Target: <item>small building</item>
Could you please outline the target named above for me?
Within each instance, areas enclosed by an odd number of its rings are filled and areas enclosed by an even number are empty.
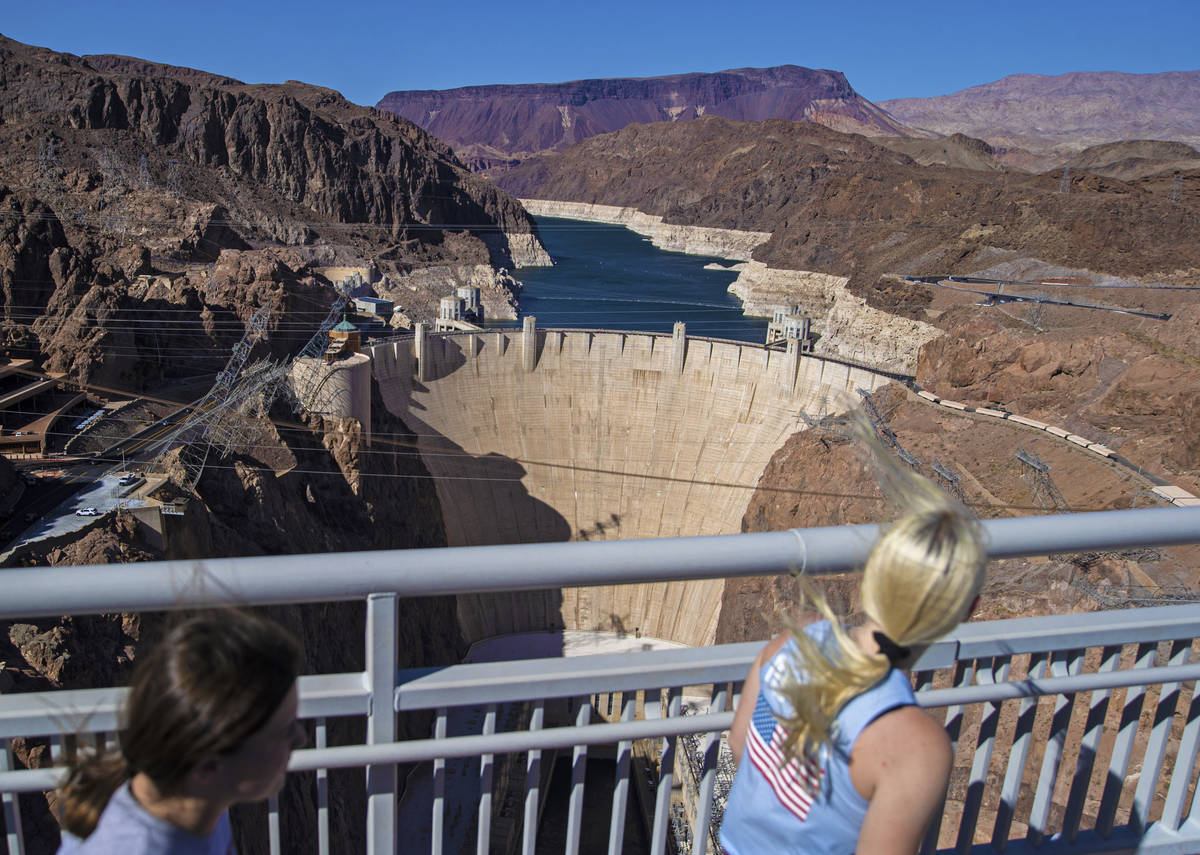
[[[461,309],[462,319],[481,326],[485,321],[485,314],[481,299],[481,293],[479,287],[469,286],[463,286],[456,289],[456,294],[462,303]]]
[[[441,298],[439,306],[439,320],[463,320],[463,302],[460,298],[451,296]]]
[[[801,312],[798,306],[775,306],[767,331],[767,346],[783,344],[788,345],[795,341],[801,352],[811,352],[814,343],[811,327],[811,318]]]
[[[361,335],[359,329],[345,317],[342,321],[330,330],[329,339],[324,358],[327,363],[358,353],[361,348]]]
[[[479,330],[484,322],[484,311],[480,298],[480,290],[476,287],[459,287],[456,292],[456,296],[441,297],[439,304],[439,312],[433,328],[439,332],[458,330]]]
[[[390,317],[394,310],[394,305],[393,301],[380,298],[370,297],[355,297],[354,302],[356,310],[361,313],[379,317]]]

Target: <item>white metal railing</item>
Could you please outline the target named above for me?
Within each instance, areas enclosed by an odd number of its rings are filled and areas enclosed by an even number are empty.
[[[365,768],[367,851],[412,851],[414,838],[427,836],[431,852],[455,849],[473,833],[478,852],[495,851],[502,824],[522,828],[521,851],[532,852],[540,826],[564,822],[567,853],[578,851],[587,792],[582,768],[597,751],[613,757],[608,852],[620,852],[627,810],[646,817],[650,851],[662,852],[682,834],[696,853],[712,851],[709,821],[722,767],[720,740],[757,643],[629,654],[462,665],[416,672],[396,670],[397,606],[401,595],[635,581],[657,578],[652,568],[662,561],[664,578],[844,569],[860,561],[873,526],[709,538],[363,553],[331,582],[327,558],[229,559],[186,563],[210,580],[203,591],[184,591],[162,578],[173,563],[80,568],[32,568],[2,571],[5,595],[0,618],[163,606],[158,588],[169,590],[173,608],[228,600],[244,604],[327,599],[366,599],[364,671],[301,677],[301,717],[313,721],[315,748],[295,752],[290,766],[326,794],[330,769]],[[1200,818],[1195,793],[1200,704],[1191,699],[1200,666],[1190,660],[1200,629],[1200,605],[965,624],[925,653],[915,671],[919,702],[943,711],[959,757],[946,812],[926,843],[928,851],[1200,851]],[[115,731],[122,690],[109,688],[0,696],[0,786],[8,852],[24,852],[17,795],[54,787],[58,769],[10,770],[13,738],[49,737],[57,760],[63,731],[104,734]],[[991,555],[1012,555],[1200,541],[1200,510],[1157,509],[988,522]],[[315,828],[288,828],[302,819],[271,806],[267,833],[274,853],[292,833],[329,852],[330,801],[318,796]],[[422,822],[400,826],[396,764],[429,763],[429,775],[410,777],[409,793],[426,788],[430,807]],[[565,818],[544,815],[553,753],[569,752],[574,767]],[[432,738],[396,742],[396,716],[425,711],[435,717]],[[328,746],[327,729],[332,719],[366,720],[366,738],[360,744]],[[708,711],[683,716],[683,697],[704,697]],[[487,567],[488,585],[462,578],[461,567]]]

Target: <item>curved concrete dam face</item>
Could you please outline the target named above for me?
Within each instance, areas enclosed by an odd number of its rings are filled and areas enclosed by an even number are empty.
[[[416,434],[423,460],[435,480],[450,546],[584,539],[624,539],[736,533],[765,463],[792,433],[805,428],[801,411],[816,417],[856,387],[874,389],[888,378],[826,359],[722,341],[637,333],[527,329],[429,335],[378,345],[368,350],[384,405]],[[460,597],[459,617],[466,640],[547,628],[628,632],[696,645],[711,643],[717,627],[723,583],[719,580]]]

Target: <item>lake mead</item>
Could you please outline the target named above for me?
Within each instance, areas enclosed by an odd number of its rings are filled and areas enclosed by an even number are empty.
[[[523,268],[517,273],[524,286],[519,298],[519,317],[536,316],[539,328],[586,328],[671,333],[674,322],[685,321],[689,335],[763,343],[768,319],[743,315],[740,301],[727,290],[738,274],[732,269],[705,269],[710,265],[733,265],[730,260],[659,250],[646,238],[622,226],[571,219],[537,217],[541,239],[556,265],[549,268]],[[512,321],[495,324],[499,326],[514,326]]]

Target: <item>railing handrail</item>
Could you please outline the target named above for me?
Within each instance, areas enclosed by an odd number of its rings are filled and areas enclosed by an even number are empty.
[[[259,605],[360,599],[377,592],[393,592],[404,597],[768,575],[797,571],[815,574],[851,571],[862,565],[880,527],[870,524],[762,533],[626,540],[569,542],[166,561],[110,565],[16,568],[1,571],[5,589],[0,619],[129,611],[148,611],[223,605]],[[1147,509],[981,520],[990,558],[1200,542],[1200,508],[1153,508]]]
[[[590,694],[600,682],[610,691],[632,691],[669,685],[689,686],[741,681],[762,643],[743,643],[639,652],[637,656],[622,653],[464,664],[438,668],[398,670],[393,705],[397,712],[526,700],[531,697],[564,698]],[[1200,636],[1200,604],[964,623],[927,649],[911,668],[915,672],[951,667],[956,661],[1034,653],[1048,653],[1115,644],[1143,644]],[[48,708],[57,711],[55,729],[71,731],[75,718],[83,719],[88,731],[116,730],[116,715],[127,690],[111,687],[0,695],[0,737],[47,735],[35,726]],[[300,680],[301,716],[305,718],[366,715],[370,696],[363,671],[302,676]],[[996,690],[989,684],[961,696],[950,694],[944,704],[992,700]],[[1102,686],[1085,681],[1069,684],[1071,691],[1089,691]],[[1097,678],[1127,685],[1118,672]],[[1004,690],[1003,698],[1017,697],[1013,690]],[[935,693],[936,705],[943,705],[942,696]],[[1069,691],[1054,684],[1056,693]],[[1045,677],[1042,682],[1067,678]],[[1162,679],[1177,679],[1163,672]]]
[[[761,645],[753,643],[639,653],[637,657],[617,654],[465,665],[399,672],[394,708],[397,712],[587,695],[602,685],[610,692],[652,687],[701,685],[740,681]],[[546,729],[295,751],[289,769],[298,771],[426,761],[436,758],[463,758],[488,753],[509,753],[727,730],[733,713],[714,713]],[[1064,695],[1200,679],[1200,663],[1024,679],[918,691],[917,704],[929,708],[1050,695]],[[1176,638],[1200,625],[1199,604],[1151,609],[1157,621],[1142,620],[1138,610],[1115,613],[1098,628],[1077,627],[1069,636],[1064,618],[1052,617],[1063,629],[1058,638],[1046,637],[1037,649],[1048,652],[1107,644],[1109,633],[1122,624],[1132,630],[1123,643],[1141,643]],[[73,698],[86,713],[86,733],[115,730],[117,710],[127,690],[109,688],[0,696],[0,737],[39,734],[30,719],[53,696],[64,711]],[[361,673],[301,677],[301,718],[365,714],[366,696]],[[54,768],[0,772],[0,791],[29,792],[56,787],[64,769]],[[991,635],[998,626],[1045,622],[1044,617],[973,623]],[[510,673],[491,680],[491,692],[476,676],[506,664]],[[440,678],[441,690],[411,692],[426,677]],[[953,636],[942,644],[951,650],[959,647]],[[323,696],[339,698],[333,706],[322,704]],[[919,660],[914,670],[929,664]]]

